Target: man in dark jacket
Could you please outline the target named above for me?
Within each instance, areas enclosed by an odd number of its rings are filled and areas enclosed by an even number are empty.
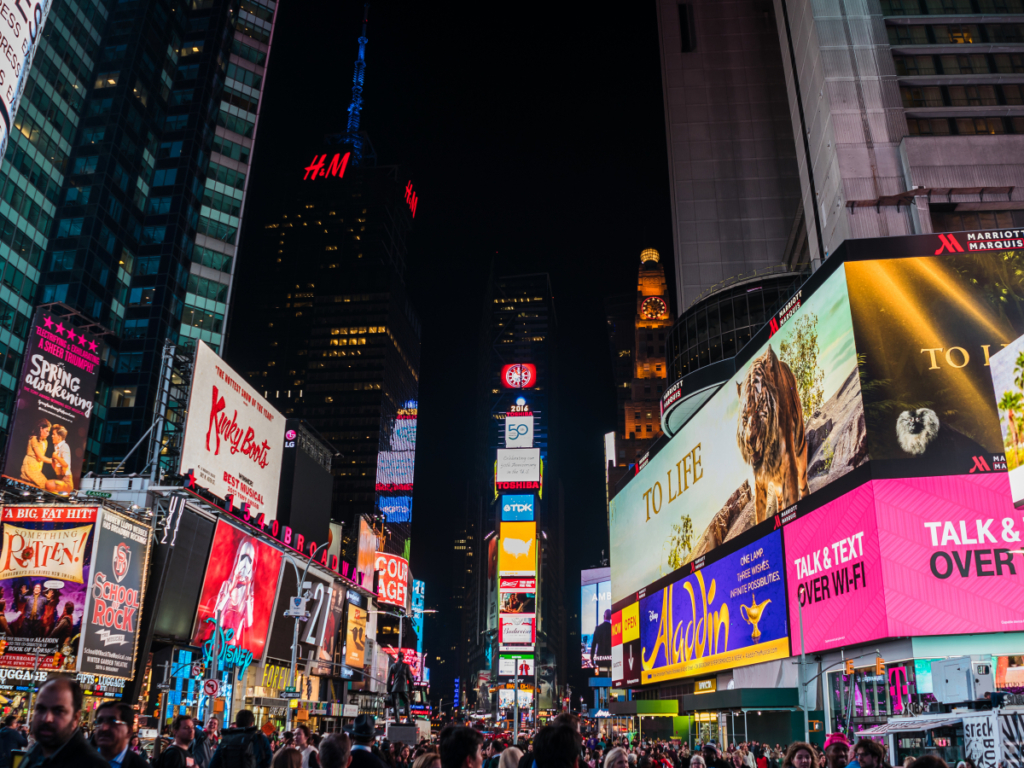
[[[236,714],[234,727],[222,730],[220,743],[208,768],[241,768],[241,765],[234,765],[233,761],[242,762],[236,758],[251,748],[254,755],[256,768],[269,768],[272,756],[269,742],[264,734],[255,727],[255,715],[249,710],[243,709]]]
[[[396,722],[400,722],[399,708],[402,708],[405,714],[406,723],[409,719],[410,709],[410,694],[414,681],[412,669],[404,660],[400,652],[388,673],[387,681],[388,689],[392,696]]]
[[[0,729],[0,768],[5,768],[11,765],[10,757],[12,750],[27,747],[27,737],[16,728],[17,717],[14,715],[8,715],[4,721],[4,727]]]
[[[374,716],[365,714],[359,716],[355,719],[353,727],[348,731],[353,743],[351,750],[351,760],[349,768],[386,768],[384,762],[374,754],[371,748],[376,736]]]
[[[81,711],[84,697],[80,685],[71,678],[61,676],[50,680],[43,685],[36,698],[31,728],[31,732],[36,742],[21,764],[21,768],[36,768],[45,761],[47,768],[108,768],[108,764],[86,740],[80,730]]]
[[[114,701],[105,701],[96,709],[94,739],[100,754],[109,762],[112,768],[149,768],[149,764],[144,756],[131,751],[128,747],[132,734],[135,713],[127,703]]]

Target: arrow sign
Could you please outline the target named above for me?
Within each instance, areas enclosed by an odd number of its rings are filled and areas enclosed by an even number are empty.
[[[634,662],[634,658],[632,652],[632,644],[629,647],[629,669],[632,673]]]
[[[208,696],[217,696],[220,689],[220,682],[214,679],[208,679],[204,681],[203,686],[204,694]]]

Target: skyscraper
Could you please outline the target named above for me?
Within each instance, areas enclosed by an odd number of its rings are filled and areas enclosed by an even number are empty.
[[[163,341],[187,347],[200,338],[221,349],[235,268],[236,244],[277,5],[263,0],[205,0],[184,5],[167,2],[107,4],[98,0],[55,0],[31,71],[1,175],[5,222],[0,237],[5,267],[2,295],[10,317],[0,337],[6,373],[12,372],[23,347],[24,318],[34,302],[64,302],[111,331],[85,458],[85,469],[112,470],[152,425]],[[7,427],[13,381],[0,376],[0,426]],[[145,447],[130,458],[125,468],[139,470],[149,462]],[[164,436],[173,445],[177,424],[166,426]]]
[[[522,536],[536,538],[535,592],[536,640],[531,651],[542,674],[557,667],[560,681],[564,682],[564,627],[563,501],[551,439],[558,432],[554,398],[557,375],[557,318],[548,274],[491,275],[484,300],[484,315],[481,327],[478,407],[473,494],[467,502],[467,514],[477,517],[458,533],[459,541],[476,550],[466,561],[473,569],[459,644],[463,675],[489,675],[490,681],[498,680],[500,647],[499,544],[503,520],[508,523],[516,513],[503,512],[504,501],[531,507],[519,520],[534,526]],[[508,440],[506,420],[519,414],[530,415],[532,448],[538,451],[541,464],[539,484],[504,482],[496,457],[499,450],[516,450]],[[478,700],[477,707],[489,707],[491,703]],[[479,531],[476,536],[465,536],[465,532]]]

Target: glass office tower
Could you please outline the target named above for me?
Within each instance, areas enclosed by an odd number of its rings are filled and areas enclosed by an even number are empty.
[[[6,262],[0,294],[4,312],[0,341],[5,366],[0,378],[0,427],[6,431],[27,320],[33,303],[63,302],[111,331],[84,467],[105,472],[118,464],[152,424],[163,342],[189,347],[199,338],[221,350],[235,267],[235,252],[276,8],[270,0],[121,1],[55,0],[28,82],[0,178],[0,256]],[[144,446],[125,463],[125,471],[140,471],[149,461]],[[165,440],[175,441],[174,424],[164,428]]]

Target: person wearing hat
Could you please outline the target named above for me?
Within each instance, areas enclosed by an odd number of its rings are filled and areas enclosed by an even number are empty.
[[[849,740],[844,733],[838,732],[834,732],[827,737],[824,747],[824,752],[826,760],[826,768],[846,768],[850,761],[850,744]]]
[[[376,737],[375,718],[367,713],[356,718],[352,727],[348,732],[352,740],[350,768],[387,768],[384,762],[372,752],[372,746]]]
[[[709,741],[702,749],[706,768],[730,768],[725,760],[720,757],[717,745],[714,741]]]

